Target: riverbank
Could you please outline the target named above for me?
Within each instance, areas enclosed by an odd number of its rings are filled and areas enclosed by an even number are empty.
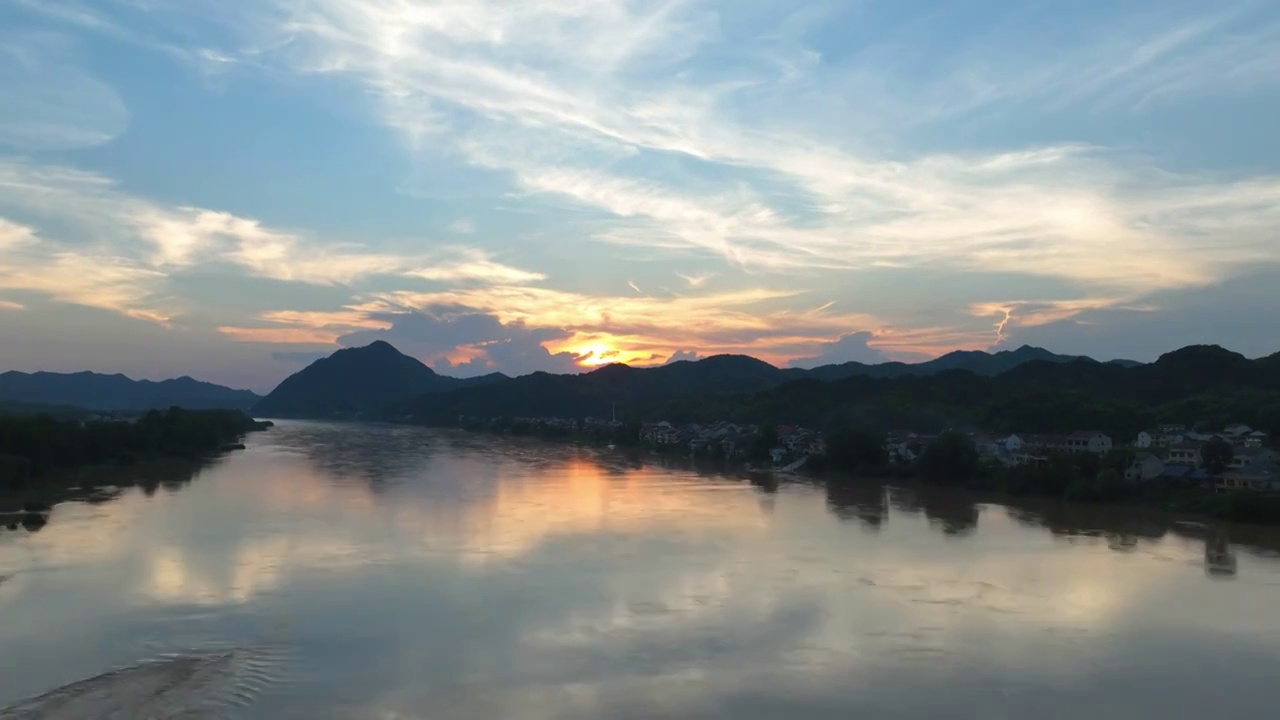
[[[267,429],[273,423],[256,420],[238,411],[187,411],[175,408],[165,412],[153,411],[133,421],[110,420],[94,422],[61,420],[48,416],[0,416],[0,525],[36,527],[42,524],[42,517],[55,503],[69,499],[110,499],[110,488],[139,485],[153,488],[171,480],[176,467],[188,481],[205,462],[220,453],[243,448],[241,441],[247,433]]]

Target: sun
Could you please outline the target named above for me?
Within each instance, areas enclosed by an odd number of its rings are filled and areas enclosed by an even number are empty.
[[[607,344],[592,344],[575,348],[572,352],[583,357],[577,364],[586,367],[598,367],[620,361],[619,352]]]

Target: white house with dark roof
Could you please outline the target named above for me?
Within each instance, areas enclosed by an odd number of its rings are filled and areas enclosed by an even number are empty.
[[[1164,461],[1152,453],[1141,452],[1136,454],[1133,460],[1125,471],[1125,479],[1134,482],[1142,482],[1154,480],[1162,475],[1166,467]]]
[[[1202,445],[1195,443],[1185,443],[1180,445],[1174,446],[1169,448],[1166,458],[1167,463],[1173,465],[1180,465],[1195,468],[1199,468],[1202,462],[1201,449]]]
[[[1073,433],[1067,436],[1068,451],[1076,453],[1083,453],[1106,454],[1113,449],[1113,440],[1107,435],[1098,431],[1083,431]]]

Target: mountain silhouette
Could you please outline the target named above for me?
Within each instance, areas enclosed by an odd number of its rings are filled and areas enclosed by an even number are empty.
[[[176,406],[192,409],[249,409],[260,397],[251,391],[233,389],[184,377],[163,381],[133,380],[121,374],[102,374],[90,372],[66,373],[35,372],[29,373],[11,371],[0,374],[0,400],[36,405],[71,406],[93,410],[136,410],[163,409]]]
[[[368,346],[341,350],[288,378],[254,408],[257,414],[270,417],[398,417],[450,413],[484,415],[541,415],[593,413],[606,416],[615,404],[657,403],[695,396],[759,392],[801,379],[832,381],[859,376],[886,378],[932,375],[957,369],[983,376],[994,376],[1030,362],[1061,364],[1077,361],[1099,364],[1088,358],[1055,354],[1045,349],[1028,346],[1002,352],[957,351],[928,362],[913,364],[895,362],[873,365],[854,362],[808,369],[776,367],[753,357],[741,355],[718,355],[695,361],[680,361],[657,367],[637,368],[616,364],[578,375],[532,374],[515,378],[497,374],[463,380],[439,375],[414,358],[406,356],[382,340]]]
[[[1028,362],[1041,361],[1056,363],[1065,363],[1079,360],[1094,361],[1084,356],[1060,355],[1039,347],[1025,345],[1016,349],[990,353],[982,351],[954,351],[929,361],[911,364],[899,362],[872,364],[853,362],[821,366],[809,370],[789,371],[793,379],[808,377],[828,381],[858,376],[889,378],[916,375],[930,375],[949,370],[963,370],[984,376],[998,375]],[[1137,365],[1131,361],[1117,361],[1121,363]]]
[[[440,375],[415,358],[405,355],[385,341],[377,341],[365,347],[343,349],[315,362],[286,379],[254,407],[255,414],[266,417],[291,418],[308,418],[359,417],[381,413],[388,408],[411,397],[442,392],[472,385],[480,385],[507,379],[499,374],[464,380]]]

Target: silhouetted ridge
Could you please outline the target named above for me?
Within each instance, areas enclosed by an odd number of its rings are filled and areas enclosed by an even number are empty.
[[[482,384],[505,380],[505,376],[493,375],[467,380],[441,376],[418,360],[404,354],[385,341],[376,341],[367,346],[339,350],[289,377],[255,406],[254,411],[261,416],[314,418],[384,416],[386,409],[394,404],[419,395],[442,392],[474,384]]]
[[[191,409],[249,409],[260,397],[248,390],[238,390],[193,379],[187,376],[161,381],[133,380],[122,374],[103,374],[84,371],[72,373],[54,373],[46,372],[26,373],[11,371],[0,374],[0,400],[37,405],[70,406],[94,410],[134,410],[165,409],[175,406]]]

